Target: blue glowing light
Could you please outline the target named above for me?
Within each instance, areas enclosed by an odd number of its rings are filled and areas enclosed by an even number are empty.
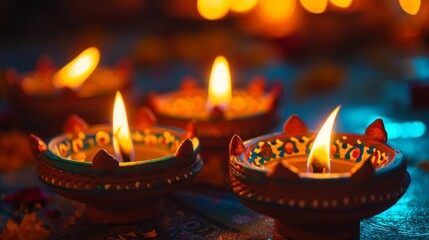
[[[420,121],[395,122],[394,120],[387,118],[379,116],[374,116],[368,123],[368,124],[372,123],[375,119],[379,118],[383,119],[384,124],[386,132],[388,133],[388,138],[390,139],[405,138],[417,138],[421,137],[425,134],[426,130],[426,124]]]
[[[415,76],[420,79],[428,79],[429,81],[429,58],[425,57],[416,57],[412,59],[411,62]]]

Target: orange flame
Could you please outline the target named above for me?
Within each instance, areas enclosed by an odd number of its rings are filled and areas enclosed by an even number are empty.
[[[222,18],[228,13],[230,5],[230,1],[228,0],[198,0],[197,3],[197,9],[200,15],[206,19],[209,20],[217,20]]]
[[[208,105],[214,107],[219,106],[217,107],[225,108],[229,106],[232,97],[231,82],[230,72],[228,63],[225,57],[219,56],[214,60],[212,71],[210,76],[208,94]]]
[[[74,89],[79,88],[82,84],[91,74],[96,68],[99,62],[100,56],[99,50],[95,47],[91,47],[82,52],[82,53],[69,63],[57,72],[53,77],[53,83],[55,87],[59,88],[68,87]]]
[[[330,172],[330,150],[331,134],[334,122],[337,114],[341,106],[338,106],[329,116],[328,118],[317,135],[307,161],[307,172]]]
[[[113,113],[113,140],[114,150],[118,161],[123,162],[133,161],[135,157],[134,148],[129,130],[127,117],[123,99],[121,93],[118,91],[116,94]]]
[[[421,0],[399,0],[400,5],[403,10],[407,13],[411,15],[416,15],[420,9],[421,4]]]

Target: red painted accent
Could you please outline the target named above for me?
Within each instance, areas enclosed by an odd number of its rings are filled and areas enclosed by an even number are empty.
[[[361,149],[357,148],[353,150],[355,151],[352,152],[352,157],[356,159],[357,158],[358,158],[360,154],[360,150]]]
[[[272,149],[270,145],[268,144],[263,144],[261,147],[261,154],[262,156],[260,157],[266,158],[271,157],[272,153]]]
[[[291,154],[293,151],[294,150],[293,145],[291,142],[287,142],[285,145],[285,150],[287,154]]]

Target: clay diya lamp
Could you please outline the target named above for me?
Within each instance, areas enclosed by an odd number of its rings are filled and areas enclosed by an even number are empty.
[[[23,74],[18,74],[12,69],[7,72],[7,80],[11,89],[10,95],[13,106],[26,128],[32,131],[47,135],[61,131],[61,125],[67,118],[70,114],[74,113],[83,117],[91,124],[106,122],[110,117],[108,114],[113,103],[116,90],[126,90],[129,84],[131,65],[128,61],[122,61],[114,68],[110,68],[98,66],[100,56],[99,49],[92,47],[87,49],[65,66],[58,71],[47,57],[43,57],[39,60],[37,68],[34,72]]]
[[[406,162],[401,152],[387,142],[387,134],[382,120],[378,119],[367,128],[364,135],[345,133],[330,134],[338,107],[331,115],[317,136],[309,131],[303,122],[297,116],[292,116],[285,124],[282,132],[265,135],[243,142],[239,136],[233,136],[230,143],[229,176],[231,188],[241,202],[252,209],[275,219],[276,227],[281,234],[290,239],[346,239],[359,237],[360,221],[382,212],[396,203],[405,192],[410,182],[410,177],[406,169]]]
[[[140,118],[136,129],[129,131],[125,111],[122,104],[116,100],[115,105],[113,127],[105,125],[89,126],[75,115],[69,118],[64,127],[66,132],[50,139],[46,144],[41,140],[33,135],[31,139],[33,151],[39,161],[37,172],[39,179],[53,191],[67,198],[86,204],[85,213],[89,219],[101,222],[121,224],[141,221],[156,217],[163,209],[163,198],[177,189],[184,187],[201,170],[203,163],[198,153],[200,146],[199,141],[192,132],[171,127],[154,125],[153,116],[147,109],[140,112]]]
[[[265,91],[266,85],[265,80],[259,77],[251,82],[247,89],[232,89],[228,62],[224,57],[218,56],[214,62],[210,78],[208,90],[199,88],[193,78],[185,78],[179,90],[161,94],[152,92],[149,97],[149,103],[160,123],[184,128],[190,120],[196,121],[196,131],[203,147],[202,152],[205,163],[205,167],[200,175],[203,181],[219,185],[226,186],[227,165],[223,160],[226,156],[230,137],[235,134],[251,138],[269,132],[277,124],[276,109],[281,89],[279,85],[275,85],[270,91]]]

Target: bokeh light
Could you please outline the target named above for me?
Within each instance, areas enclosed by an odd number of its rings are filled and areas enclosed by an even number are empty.
[[[230,5],[230,1],[228,0],[198,0],[197,2],[197,6],[198,12],[201,16],[208,20],[217,20],[223,18],[228,13]]]
[[[234,12],[241,13],[245,13],[250,11],[257,5],[258,1],[259,0],[231,0],[230,5],[230,10]]]
[[[374,121],[374,120],[379,118],[383,119],[384,124],[386,132],[388,133],[388,139],[409,138],[418,138],[423,136],[426,132],[426,125],[424,122],[418,121],[411,121],[399,122],[392,119],[379,116],[375,116],[367,123],[369,124]]]
[[[352,4],[353,0],[330,0],[331,3],[336,6],[342,8],[347,8]]]
[[[402,9],[407,13],[411,15],[416,15],[418,12],[420,8],[421,4],[421,0],[399,0],[399,3]]]
[[[290,18],[290,17],[294,12],[296,8],[296,0],[260,0],[257,12],[261,19],[268,23],[276,23],[283,22],[288,19]]]
[[[301,5],[309,12],[316,14],[318,14],[323,13],[326,9],[328,4],[328,0],[300,0]]]

